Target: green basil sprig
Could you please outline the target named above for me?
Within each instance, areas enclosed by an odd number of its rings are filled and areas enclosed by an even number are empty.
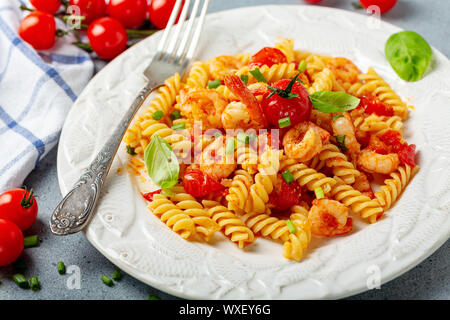
[[[341,92],[322,91],[318,91],[310,95],[310,100],[314,108],[324,113],[335,113],[347,111],[354,109],[359,105],[360,99],[351,95]]]
[[[177,158],[170,145],[163,139],[155,134],[146,149],[144,155],[144,159],[149,175],[153,182],[162,189],[171,188],[177,183],[179,174],[179,164]]]
[[[387,41],[385,47],[385,55],[390,64],[399,77],[407,81],[416,81],[420,80],[431,62],[432,50],[428,43],[418,33],[411,31],[404,31],[393,34]]]

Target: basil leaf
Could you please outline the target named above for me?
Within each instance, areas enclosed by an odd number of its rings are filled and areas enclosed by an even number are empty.
[[[150,143],[147,147],[144,154],[144,159],[149,175],[153,182],[162,189],[172,188],[177,183],[179,174],[179,164],[177,158],[170,145],[163,139],[157,135],[154,135]]]
[[[409,81],[416,81],[420,80],[431,62],[432,50],[428,43],[418,34],[412,31],[404,31],[392,35],[387,41],[385,47],[385,54],[387,59],[398,76],[404,80]]]
[[[360,99],[351,95],[347,94],[343,92],[320,91],[314,93],[310,95],[310,99],[312,104],[314,108],[324,113],[335,113],[342,112],[354,109],[359,105]]]

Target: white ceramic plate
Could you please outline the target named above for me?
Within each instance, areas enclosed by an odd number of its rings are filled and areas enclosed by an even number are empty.
[[[407,126],[407,140],[418,145],[421,169],[399,201],[380,222],[373,225],[357,224],[351,235],[314,244],[301,264],[283,259],[281,245],[261,238],[244,252],[219,235],[213,245],[185,241],[171,231],[147,210],[146,205],[126,169],[127,155],[121,148],[108,178],[94,218],[85,233],[89,241],[110,260],[123,270],[142,281],[161,290],[184,298],[217,299],[247,299],[260,298],[309,299],[345,297],[368,289],[367,283],[386,282],[405,272],[433,253],[450,236],[450,129],[450,63],[446,57],[434,49],[433,69],[418,83],[405,83],[397,77],[384,58],[383,49],[387,37],[401,29],[383,22],[377,27],[369,17],[349,12],[328,8],[298,5],[251,7],[216,13],[208,16],[199,50],[198,59],[207,59],[217,55],[244,52],[255,52],[264,46],[274,45],[277,36],[295,38],[296,48],[330,55],[350,58],[365,72],[371,65],[404,97],[408,98],[415,107]],[[144,83],[143,71],[155,50],[160,34],[156,34],[134,46],[105,67],[88,85],[73,106],[67,118],[60,140],[58,156],[58,175],[62,193],[66,194],[103,144]],[[122,167],[120,175],[115,171]]]

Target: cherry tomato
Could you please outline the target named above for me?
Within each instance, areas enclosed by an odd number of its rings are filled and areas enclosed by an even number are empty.
[[[124,27],[133,29],[141,26],[144,22],[146,18],[147,4],[147,0],[110,0],[107,10],[109,15],[110,16],[118,20],[122,23]]]
[[[33,7],[40,11],[45,12],[46,12],[53,15],[57,12],[61,5],[61,1],[59,0],[30,0],[31,3]]]
[[[323,0],[304,0],[305,2],[312,3],[318,3],[322,1]]]
[[[161,194],[162,190],[161,189],[151,192],[143,194],[141,195],[145,198],[144,199],[150,202],[153,201],[153,196],[156,194]]]
[[[166,27],[173,9],[175,5],[176,0],[152,0],[148,8],[149,19],[155,27],[159,29],[163,29]],[[176,21],[178,21],[180,15],[182,10],[181,10],[184,5],[184,0],[183,1],[180,9],[179,14]]]
[[[0,266],[6,266],[12,263],[19,257],[23,250],[24,246],[24,238],[22,233],[20,229],[12,222],[4,219],[0,219]]]
[[[29,228],[33,224],[36,219],[38,211],[37,201],[33,195],[33,190],[28,191],[24,189],[13,189],[8,191],[7,191],[0,195],[0,219],[5,219],[11,221],[17,225],[21,230],[25,230]]]
[[[301,194],[301,188],[294,180],[289,184],[278,174],[276,185],[275,183],[274,191],[270,194],[269,199],[270,204],[274,205],[274,211],[281,211],[286,210],[290,208],[295,205],[299,205]]]
[[[413,144],[406,146],[398,152],[399,160],[403,163],[408,165],[414,168],[416,164],[415,163],[415,152],[416,146]]]
[[[369,7],[374,5],[379,7],[380,9],[380,13],[384,13],[390,10],[394,7],[397,2],[397,0],[360,0],[361,5],[365,8],[367,9]]]
[[[396,153],[403,149],[407,143],[403,140],[401,135],[400,132],[393,130],[389,130],[379,136],[379,139],[394,152]]]
[[[291,92],[300,96],[288,99],[282,97],[278,94],[274,94],[270,98],[266,98],[271,94],[271,91],[266,92],[263,97],[261,105],[268,121],[272,126],[279,127],[278,120],[288,117],[290,118],[291,127],[310,118],[312,107],[308,92],[304,86],[299,82],[295,82],[292,88]],[[274,87],[280,89],[286,89],[290,81],[286,79],[285,80],[281,80],[272,85]]]
[[[104,17],[98,19],[91,23],[87,31],[87,35],[92,48],[100,58],[109,60],[114,58],[125,50],[127,46],[128,37],[125,29],[119,21],[110,17]]]
[[[55,40],[56,24],[53,16],[48,13],[39,11],[34,11],[27,15],[21,22],[19,28],[19,36],[37,50],[44,50],[53,47]]]
[[[98,18],[105,16],[107,7],[105,1],[106,0],[70,0],[69,3],[74,6],[78,6],[80,10],[81,15],[85,17],[83,21],[84,24],[88,24]]]
[[[359,107],[360,107],[364,108],[365,112],[369,114],[373,114],[374,113],[380,116],[392,116],[394,115],[394,111],[392,107],[391,106],[384,103],[382,101],[375,97],[369,96],[363,96],[360,103]]]
[[[199,170],[195,169],[187,172],[183,177],[183,185],[186,191],[190,194],[195,197],[202,197],[214,192],[224,189],[224,186],[206,174]]]
[[[254,55],[251,58],[249,63],[249,67],[251,68],[256,67],[260,67],[266,64],[269,68],[270,67],[275,64],[283,63],[287,63],[287,59],[283,52],[278,49],[270,47],[265,47],[259,51]]]

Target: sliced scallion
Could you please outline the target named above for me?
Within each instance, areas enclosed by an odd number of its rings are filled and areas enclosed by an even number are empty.
[[[171,117],[169,118],[173,121],[181,118],[181,114],[179,110],[176,110],[172,112],[169,117]]]
[[[102,282],[106,285],[110,287],[114,286],[114,284],[111,278],[108,277],[104,275],[101,278]]]
[[[220,86],[221,85],[221,81],[219,80],[215,80],[213,81],[209,81],[208,84],[208,88],[210,89],[214,89]]]
[[[304,73],[306,70],[307,64],[305,60],[303,60],[299,63],[298,70],[299,71],[302,73]]]
[[[37,276],[32,276],[29,281],[30,286],[33,291],[37,291],[40,290],[40,283]]]
[[[294,178],[291,172],[287,169],[282,173],[282,176],[286,183],[289,184],[294,180]]]
[[[266,83],[268,82],[264,75],[261,72],[259,68],[256,68],[250,71],[250,72],[255,78],[258,82],[262,82]]]
[[[290,233],[293,234],[297,233],[297,231],[298,231],[296,227],[292,221],[288,219],[287,221],[286,219],[286,223],[288,227]]]
[[[29,287],[29,283],[27,279],[21,274],[14,274],[12,277],[14,281],[20,288],[24,289],[28,289]]]
[[[180,123],[176,124],[171,127],[174,130],[180,130],[185,129],[186,125],[183,121],[182,123]]]
[[[153,295],[149,295],[147,298],[147,300],[161,300],[161,298],[157,296]]]
[[[278,120],[279,126],[279,128],[283,128],[287,127],[291,125],[290,117],[286,117]]]
[[[226,154],[233,154],[235,149],[235,139],[233,138],[229,139],[228,138],[226,145]]]
[[[246,85],[248,84],[249,76],[246,74],[242,74],[240,77],[243,83]]]
[[[322,188],[320,187],[318,187],[314,189],[314,194],[315,192],[316,199],[320,199],[324,198],[324,192]]]
[[[155,111],[152,115],[152,118],[157,121],[158,121],[164,117],[164,112],[160,110]]]
[[[121,270],[119,269],[115,269],[115,270],[113,274],[112,279],[116,281],[120,281],[121,280],[123,276]]]
[[[57,264],[57,269],[59,274],[64,275],[66,272],[66,268],[64,262],[60,261]]]
[[[38,235],[33,235],[24,238],[24,247],[27,248],[33,247],[37,246],[39,242]]]

